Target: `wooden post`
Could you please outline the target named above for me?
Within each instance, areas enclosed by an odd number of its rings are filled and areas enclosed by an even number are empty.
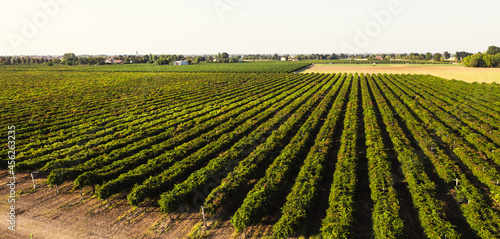
[[[56,193],[59,194],[58,185],[56,185]]]
[[[204,210],[204,206],[201,206],[203,218],[205,228],[207,228],[206,220]]]
[[[109,208],[109,198],[107,198],[107,205]]]
[[[456,186],[458,186],[458,181],[459,181],[457,177],[456,179]]]
[[[83,198],[82,189],[80,188],[81,201],[82,199],[83,201]]]
[[[33,188],[36,189],[36,186],[34,178],[33,173],[30,173],[32,180],[33,184]]]

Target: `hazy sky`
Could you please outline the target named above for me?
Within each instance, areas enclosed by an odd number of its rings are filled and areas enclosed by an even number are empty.
[[[210,54],[225,51],[231,54],[268,53],[328,53],[337,52],[362,53],[366,52],[379,53],[464,51],[475,52],[486,50],[489,45],[500,45],[500,19],[498,12],[500,1],[496,0],[433,0],[301,0],[146,0],[142,1],[122,0],[24,0],[18,1],[0,0],[0,36],[0,55],[29,55],[60,54],[71,52],[78,54],[135,54],[162,53],[185,54]]]

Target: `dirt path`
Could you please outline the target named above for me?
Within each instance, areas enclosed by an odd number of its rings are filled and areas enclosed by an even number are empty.
[[[340,72],[353,73],[384,73],[407,74],[428,74],[450,79],[454,79],[469,82],[480,82],[491,83],[493,82],[500,83],[500,68],[471,68],[454,65],[455,66],[425,65],[374,65],[376,66],[368,65],[320,65],[315,65],[301,72],[304,73],[309,73],[313,72],[324,73],[336,73]]]
[[[66,183],[59,187],[60,194],[57,195],[54,188],[50,188],[44,183],[45,179],[36,179],[37,189],[33,189],[32,182],[29,174],[18,174],[16,185],[16,231],[8,230],[7,214],[9,208],[8,197],[10,189],[5,185],[9,183],[8,174],[3,169],[0,173],[0,210],[2,217],[0,221],[0,234],[2,239],[10,239],[27,238],[32,233],[36,239],[55,238],[61,239],[70,238],[97,238],[101,239],[108,238],[184,238],[194,224],[200,221],[199,216],[194,214],[184,214],[173,223],[168,216],[160,212],[158,206],[145,206],[133,207],[128,204],[124,196],[118,196],[111,198],[109,207],[105,201],[97,200],[93,195],[90,187],[83,191],[83,202],[79,192],[71,193],[72,184]]]

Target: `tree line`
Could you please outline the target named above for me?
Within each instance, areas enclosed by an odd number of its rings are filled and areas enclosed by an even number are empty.
[[[0,64],[6,65],[15,64],[44,64],[51,65],[55,64],[70,65],[104,65],[107,59],[120,60],[122,64],[145,63],[160,65],[170,65],[177,61],[186,61],[190,64],[209,63],[237,63],[243,60],[281,60],[284,58],[286,60],[349,60],[359,59],[376,60],[389,60],[430,61],[440,62],[445,61],[449,61],[452,56],[447,50],[443,54],[439,53],[404,53],[398,54],[394,53],[388,54],[346,54],[342,53],[320,54],[304,54],[292,55],[286,54],[282,55],[276,54],[260,54],[238,55],[230,55],[226,52],[219,53],[215,55],[198,55],[190,56],[171,54],[122,55],[114,56],[77,56],[73,53],[66,53],[61,57],[16,56],[6,56],[0,57]],[[486,53],[479,53],[474,55],[465,51],[455,52],[455,62],[464,62],[467,66],[480,67],[497,67],[500,62],[500,56],[495,56],[498,52],[499,47],[491,46]]]
[[[175,61],[188,61],[189,64],[198,64],[202,62],[211,63],[239,63],[243,57],[239,55],[234,55],[230,56],[226,51],[215,55],[210,55],[188,56],[172,54],[165,54],[129,55],[107,56],[77,56],[73,53],[66,53],[61,57],[50,57],[28,56],[6,56],[0,57],[0,64],[6,65],[17,64],[46,64],[50,66],[55,64],[68,65],[105,65],[107,59],[119,60],[122,64],[145,63],[161,65],[165,65],[174,64]]]
[[[479,52],[473,55],[468,56],[463,59],[464,65],[468,67],[500,67],[500,47],[494,46],[490,46],[486,52],[484,53]]]

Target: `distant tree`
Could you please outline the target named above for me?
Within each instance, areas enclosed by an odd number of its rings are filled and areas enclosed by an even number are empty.
[[[446,60],[450,58],[451,56],[451,54],[447,51],[445,51],[443,57],[444,55],[444,59]]]
[[[78,65],[85,65],[89,63],[88,58],[84,57],[79,57],[78,60]]]
[[[462,51],[460,52],[456,52],[456,55],[457,61],[460,61],[465,60],[463,59],[469,56],[474,55],[471,53]]]
[[[47,65],[48,66],[52,66],[55,65],[51,62],[48,62]]]
[[[61,64],[70,65],[74,65],[74,62],[77,61],[76,57],[74,53],[66,53],[63,55],[63,59],[61,60]]]
[[[209,56],[207,60],[207,62],[211,62],[209,63],[213,62],[214,59],[213,56]]]
[[[493,67],[497,64],[494,62],[494,58],[493,55],[488,54],[484,54],[482,57],[484,64],[485,67]]]
[[[167,65],[171,62],[166,58],[159,58],[157,61],[158,64],[161,65]]]
[[[194,64],[199,64],[200,62],[200,57],[196,57],[194,61]]]
[[[342,52],[339,56],[340,59],[345,59],[348,57],[343,53]]]
[[[433,60],[437,62],[441,61],[441,59],[442,55],[440,53],[436,53],[435,55],[434,53]]]
[[[495,55],[499,53],[500,53],[500,47],[494,46],[489,46],[487,52],[487,54],[491,55]]]
[[[464,58],[463,61],[465,66],[472,67],[484,67],[485,65],[485,63],[483,59],[483,55],[482,53],[478,53]]]
[[[470,66],[473,67],[482,67],[484,65],[482,59],[476,58],[471,58],[469,61]]]
[[[237,57],[231,57],[229,61],[231,63],[238,63],[239,62],[239,58]]]
[[[331,60],[335,59],[338,59],[339,57],[337,54],[333,53],[329,56],[328,55],[328,59],[333,59]]]
[[[500,67],[500,53],[497,53],[493,58],[495,64],[494,67]]]
[[[222,55],[222,59],[230,58],[229,57],[229,56],[227,52],[223,52]]]
[[[74,53],[66,53],[63,55],[63,59],[66,60],[72,60],[76,57]]]

